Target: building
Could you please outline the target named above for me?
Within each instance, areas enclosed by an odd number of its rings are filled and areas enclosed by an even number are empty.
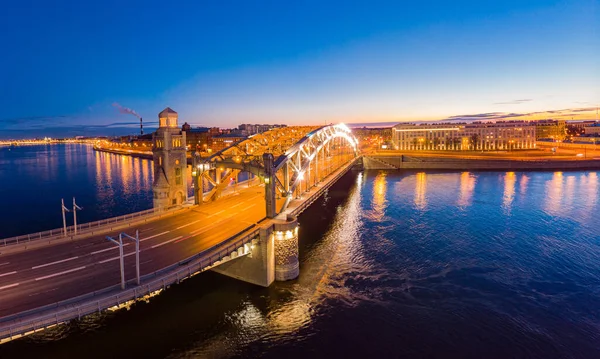
[[[372,128],[363,127],[361,128],[353,128],[352,132],[359,142],[363,147],[373,147],[386,149],[392,147],[392,127]]]
[[[248,137],[235,133],[225,133],[212,138],[213,141],[211,147],[213,153],[219,151],[228,147],[235,143],[243,140]]]
[[[392,138],[394,149],[401,150],[431,150],[435,151],[452,150],[503,150],[530,149],[535,148],[536,132],[536,125],[530,122],[510,121],[505,122],[487,123],[476,122],[468,124],[464,123],[411,124],[399,124],[393,127]]]
[[[586,135],[590,135],[599,136],[600,134],[600,123],[593,122],[592,124],[588,123],[584,128],[584,134]]]
[[[567,133],[566,128],[566,121],[562,120],[540,120],[534,122],[536,127],[536,139],[541,140],[548,140],[563,141],[566,137]]]
[[[287,125],[281,124],[242,124],[238,126],[239,134],[245,136],[250,136],[256,134],[265,132],[275,128],[287,127]]]
[[[168,107],[159,113],[159,127],[152,137],[153,146],[152,148],[154,164],[153,201],[154,207],[163,209],[176,205],[182,205],[187,199],[187,185],[186,170],[187,166],[186,149],[186,132],[181,130],[178,125],[178,114]]]
[[[186,132],[186,145],[188,150],[190,151],[211,152],[208,150],[212,150],[213,142],[213,138],[221,134],[220,128],[216,127],[208,128],[210,127],[201,127],[193,128],[186,122],[182,127],[182,131]]]

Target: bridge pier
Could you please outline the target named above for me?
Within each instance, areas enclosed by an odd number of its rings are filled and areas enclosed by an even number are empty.
[[[288,218],[288,221],[284,222],[277,222],[273,224],[274,230],[275,264],[275,281],[285,281],[294,279],[299,276],[298,241],[298,221],[294,218]]]
[[[212,269],[212,271],[253,284],[265,287],[269,287],[274,281],[285,281],[297,278],[299,274],[298,247],[298,224],[295,218],[287,221],[272,221],[261,227],[259,237],[252,245],[250,254],[234,260],[227,261]]]

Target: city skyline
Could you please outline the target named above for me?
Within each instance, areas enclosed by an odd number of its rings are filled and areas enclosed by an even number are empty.
[[[515,1],[492,4],[464,1],[448,4],[437,2],[419,6],[381,2],[367,6],[340,4],[319,5],[309,2],[293,6],[257,8],[247,4],[163,6],[126,4],[64,4],[51,7],[40,3],[32,10],[10,6],[18,16],[4,14],[1,39],[12,48],[11,56],[3,57],[1,95],[4,112],[0,117],[0,132],[4,138],[20,138],[29,134],[57,136],[129,134],[140,121],[122,108],[134,109],[149,128],[156,127],[156,114],[167,105],[177,110],[183,120],[194,125],[234,127],[242,123],[318,124],[336,122],[356,123],[482,119],[596,119],[598,106],[600,71],[596,63],[600,50],[598,4],[584,0],[575,2],[533,1],[525,4]]]

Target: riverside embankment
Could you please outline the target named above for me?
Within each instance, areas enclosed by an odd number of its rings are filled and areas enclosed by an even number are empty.
[[[389,155],[383,154],[369,154],[363,156],[363,165],[365,169],[414,170],[575,170],[600,169],[600,159],[584,159],[578,158],[568,159],[562,158],[552,159],[554,158],[508,157],[478,156],[437,156],[427,155],[427,156],[396,154]]]

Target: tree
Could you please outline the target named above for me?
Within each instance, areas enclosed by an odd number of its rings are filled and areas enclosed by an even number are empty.
[[[478,134],[474,134],[470,136],[470,145],[471,145],[473,150],[475,150],[478,142],[479,142],[479,136]]]

